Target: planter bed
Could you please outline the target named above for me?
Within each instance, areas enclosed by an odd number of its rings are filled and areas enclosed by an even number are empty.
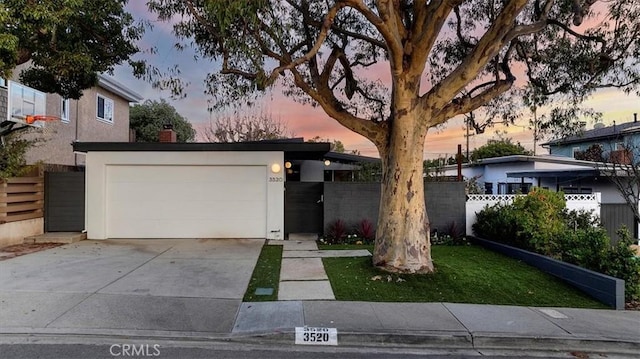
[[[562,280],[583,291],[603,303],[608,305],[617,310],[624,310],[625,306],[625,284],[624,280],[589,270],[584,268],[535,253],[473,236],[469,236],[472,242],[491,250],[495,251],[521,261],[537,268]]]

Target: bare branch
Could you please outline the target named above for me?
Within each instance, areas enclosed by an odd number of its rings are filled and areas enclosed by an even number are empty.
[[[328,34],[329,29],[334,20],[339,10],[345,6],[341,3],[336,3],[328,12],[324,19],[322,27],[313,47],[304,55],[284,65],[279,66],[272,71],[266,83],[268,85],[273,84],[277,78],[283,71],[292,69],[304,63],[309,61],[312,57],[316,55],[321,48]]]
[[[513,80],[497,80],[490,88],[486,89],[479,94],[473,97],[467,96],[455,99],[441,110],[440,113],[444,119],[448,119],[458,115],[467,113],[475,110],[481,107],[491,100],[510,89],[513,84]],[[440,123],[433,123],[430,125],[437,125]]]

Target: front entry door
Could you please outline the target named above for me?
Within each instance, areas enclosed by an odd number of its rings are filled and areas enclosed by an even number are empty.
[[[324,186],[324,182],[285,182],[285,233],[315,233],[322,234],[324,230],[323,228],[324,216],[324,207],[323,200]]]

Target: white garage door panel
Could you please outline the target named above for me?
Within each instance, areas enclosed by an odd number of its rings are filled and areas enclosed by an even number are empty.
[[[261,238],[266,236],[266,166],[109,166],[107,170],[107,235],[111,238],[190,238],[197,237],[220,238]]]

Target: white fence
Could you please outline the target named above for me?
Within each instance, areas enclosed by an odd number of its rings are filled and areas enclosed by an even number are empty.
[[[467,196],[466,207],[466,235],[473,235],[472,226],[476,221],[476,214],[488,205],[491,206],[500,203],[511,203],[515,197],[520,195],[485,195],[473,194]],[[600,217],[601,193],[593,193],[591,194],[565,194],[566,206],[568,210],[582,210],[591,211],[596,216]]]

